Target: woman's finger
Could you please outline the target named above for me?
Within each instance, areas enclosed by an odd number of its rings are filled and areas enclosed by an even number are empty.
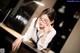
[[[17,46],[17,48],[18,50],[21,44],[21,41]]]
[[[12,45],[12,51],[15,51],[18,44],[17,39]]]
[[[19,38],[15,40],[12,45],[12,51],[15,51],[18,47],[19,49],[20,44],[21,46],[22,38]]]
[[[17,44],[13,44],[12,49],[12,51],[15,51],[17,46]]]

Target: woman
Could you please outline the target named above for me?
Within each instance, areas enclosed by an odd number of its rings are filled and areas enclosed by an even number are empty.
[[[48,45],[52,39],[55,35],[56,34],[56,30],[53,28],[52,24],[54,23],[54,19],[56,14],[54,10],[55,9],[49,8],[45,8],[47,9],[43,10],[38,18],[34,18],[31,23],[29,29],[28,27],[28,31],[24,34],[26,35],[21,36],[23,37],[18,38],[13,42],[12,46],[12,50],[15,51],[15,49],[20,47],[21,42],[23,42],[27,41],[32,38],[32,39],[37,45],[37,49],[40,50],[46,49]]]

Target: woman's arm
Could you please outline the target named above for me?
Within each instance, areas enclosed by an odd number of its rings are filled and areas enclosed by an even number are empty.
[[[27,32],[25,33],[26,34],[18,38],[13,42],[12,47],[12,51],[14,51],[20,47],[22,41],[23,42],[28,41],[31,37],[34,30],[34,25],[35,19],[33,19],[29,27]]]
[[[31,38],[34,31],[34,26],[36,18],[34,18],[31,23],[26,33],[25,34],[24,36],[23,34],[23,42],[25,42],[29,40]]]

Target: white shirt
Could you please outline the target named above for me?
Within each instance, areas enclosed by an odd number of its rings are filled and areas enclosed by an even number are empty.
[[[35,43],[36,41],[37,43],[37,39],[36,30],[38,28],[39,31],[39,23],[38,21],[35,28],[34,29],[34,24],[37,18],[34,18],[31,23],[27,31],[23,37],[23,42],[28,41],[31,37]],[[56,34],[56,30],[52,27],[51,31],[48,33],[46,38],[44,44],[41,43],[41,39],[39,39],[39,40],[37,44],[37,48],[38,50],[42,50],[46,48],[47,48],[48,44],[50,43],[52,39],[55,35]],[[44,33],[43,32],[39,35],[37,36],[41,37]]]

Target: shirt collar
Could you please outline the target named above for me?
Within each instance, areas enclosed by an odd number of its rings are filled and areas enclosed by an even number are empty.
[[[36,25],[37,30],[40,30],[39,25],[39,20],[38,18]]]

